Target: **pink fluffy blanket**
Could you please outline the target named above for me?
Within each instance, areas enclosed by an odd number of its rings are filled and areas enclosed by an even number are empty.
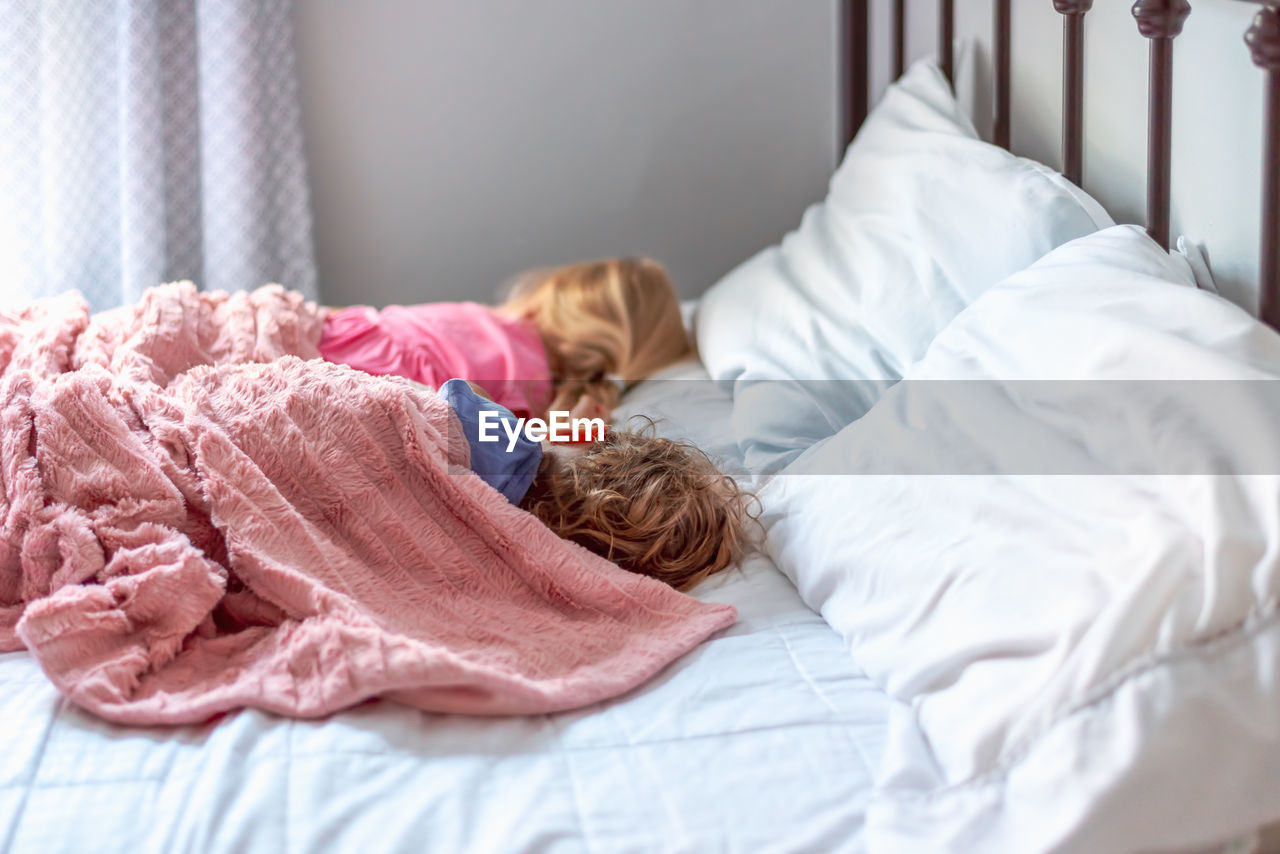
[[[428,710],[484,714],[541,713],[584,705],[630,690],[736,618],[732,607],[703,603],[618,567],[555,535],[466,470],[467,446],[444,401],[399,380],[376,378],[314,359],[322,311],[277,286],[228,297],[181,284],[153,289],[139,305],[93,316],[75,294],[0,316],[0,651],[29,648],[56,686],[75,703],[110,720],[138,724],[192,723],[244,706],[295,716],[319,716],[380,695]]]

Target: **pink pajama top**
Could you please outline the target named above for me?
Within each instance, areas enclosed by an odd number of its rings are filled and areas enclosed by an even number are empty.
[[[505,317],[486,306],[467,302],[385,307],[380,310],[365,305],[332,310],[326,317],[318,349],[324,360],[347,365],[374,375],[397,375],[437,388],[452,377],[469,380],[484,388],[496,401],[519,415],[543,415],[551,399],[552,384],[545,351],[536,328],[526,321]]]

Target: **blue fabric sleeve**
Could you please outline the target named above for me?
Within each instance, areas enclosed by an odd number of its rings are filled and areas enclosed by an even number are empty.
[[[465,438],[470,448],[471,470],[501,493],[513,504],[518,504],[526,494],[536,475],[542,456],[542,444],[528,440],[521,429],[513,446],[509,451],[510,438],[504,424],[515,430],[519,421],[510,410],[475,393],[464,379],[451,379],[441,386],[439,393],[451,407],[461,423]],[[481,412],[495,412],[497,417],[488,417],[487,435],[497,441],[481,441]]]

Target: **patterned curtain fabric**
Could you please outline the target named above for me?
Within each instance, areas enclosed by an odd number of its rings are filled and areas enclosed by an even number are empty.
[[[78,288],[96,310],[132,301],[148,286],[188,278],[204,289],[243,289],[274,281],[315,297],[315,268],[288,0],[0,0],[0,297],[13,301]]]

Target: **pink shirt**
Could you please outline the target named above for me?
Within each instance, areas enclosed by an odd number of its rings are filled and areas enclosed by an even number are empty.
[[[363,305],[333,310],[327,315],[318,349],[324,360],[353,367],[371,374],[401,376],[437,388],[450,378],[464,378],[484,388],[496,401],[519,415],[542,415],[550,401],[552,388],[549,368],[540,335],[532,324],[500,315],[488,307],[474,303],[435,303],[409,306],[388,306],[382,310]]]

